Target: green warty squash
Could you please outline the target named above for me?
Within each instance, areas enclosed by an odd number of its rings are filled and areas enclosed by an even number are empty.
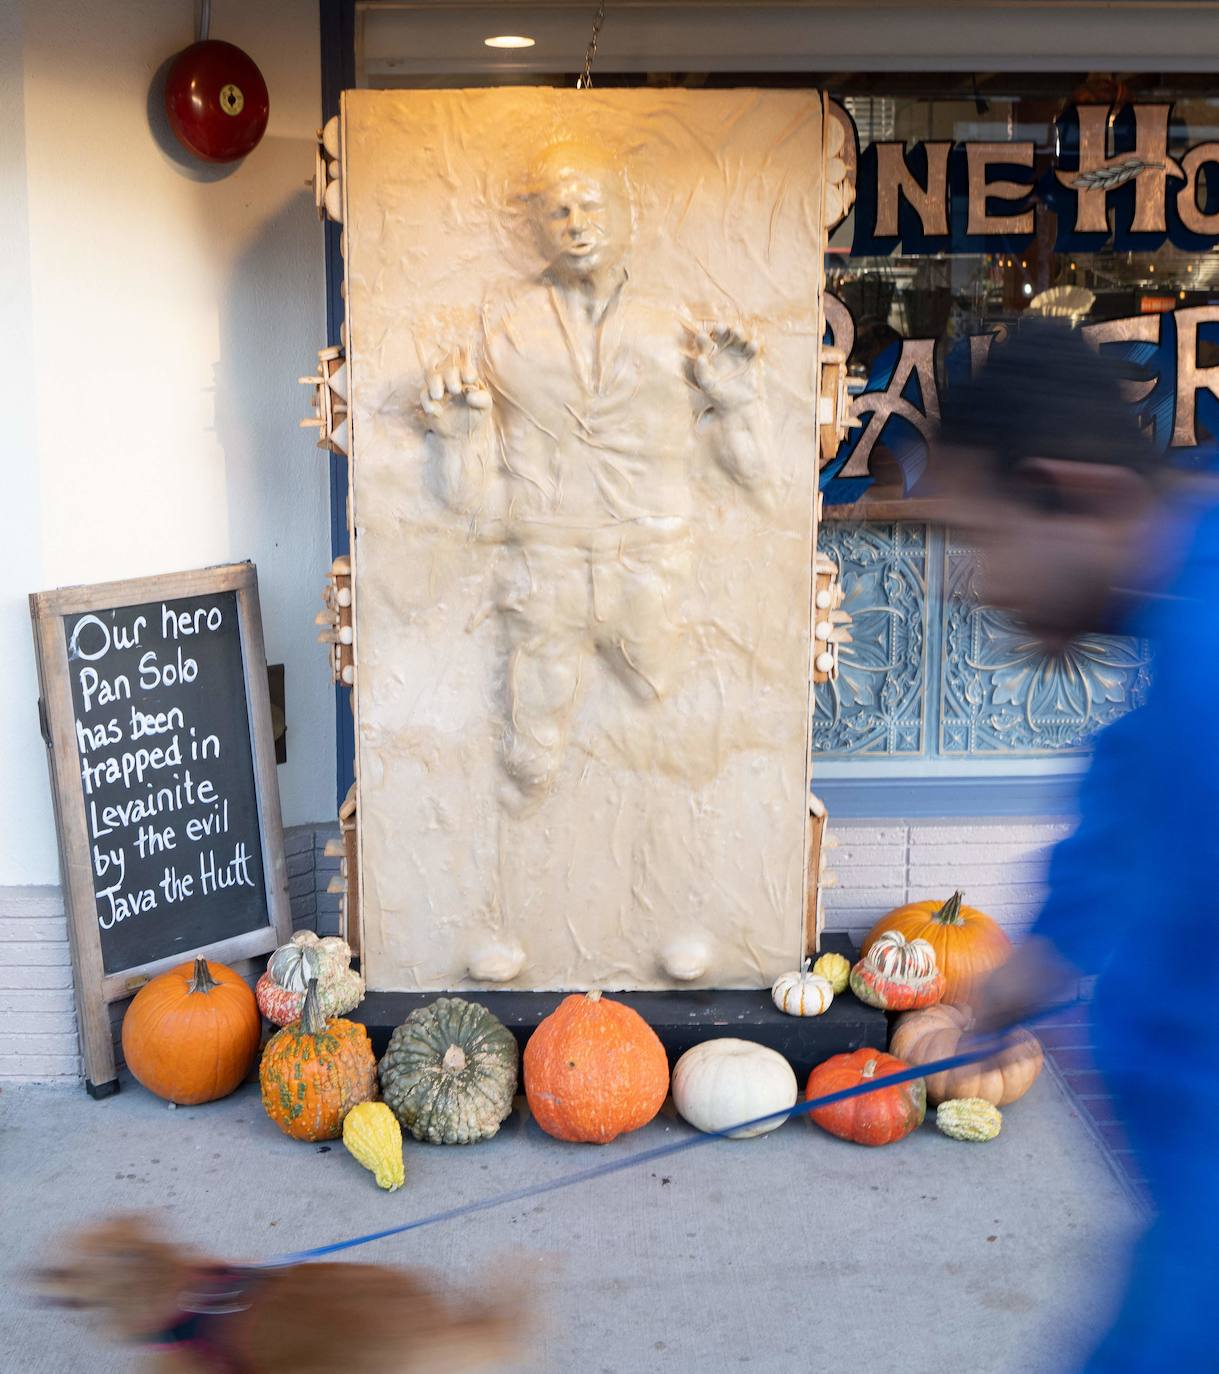
[[[383,1098],[404,1128],[417,1140],[442,1144],[466,1144],[493,1137],[511,1111],[518,1080],[518,1052],[514,1036],[484,1007],[460,998],[442,998],[413,1012],[393,1033],[379,1069]]]
[[[956,1140],[972,1142],[986,1142],[994,1139],[1000,1132],[1002,1125],[1002,1115],[998,1108],[983,1098],[966,1098],[949,1100],[940,1104],[936,1113],[936,1126],[943,1133]]]

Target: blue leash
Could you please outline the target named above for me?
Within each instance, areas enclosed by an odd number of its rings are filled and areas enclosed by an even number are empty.
[[[248,1266],[252,1268],[285,1267],[305,1263],[380,1240],[520,1202],[672,1156],[732,1136],[735,1132],[802,1115],[882,1089],[913,1081],[985,1060],[1009,1044],[1007,1031],[985,1036],[983,1047],[936,1060],[811,1099],[716,1132],[698,1133],[692,1137],[642,1150],[631,1155],[472,1202],[465,1203],[374,1232],[291,1253]],[[1035,1019],[1040,1019],[1075,1003],[1071,1002],[1044,1009]]]

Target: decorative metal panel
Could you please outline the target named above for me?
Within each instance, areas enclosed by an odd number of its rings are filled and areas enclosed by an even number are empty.
[[[1020,758],[1079,752],[1092,733],[1144,701],[1150,681],[1149,647],[1144,642],[1123,637],[1087,635],[1051,656],[1005,614],[979,603],[975,591],[976,555],[958,538],[920,524],[823,523],[819,547],[840,562],[853,643],[842,648],[838,681],[817,687],[812,743],[817,758]]]
[[[1049,656],[1029,634],[1000,611],[980,604],[973,590],[978,560],[972,550],[949,535],[945,545],[938,748],[942,755],[1028,755],[1077,750],[1086,745],[1087,737],[1143,701],[1150,683],[1148,645],[1128,637],[1085,635]]]
[[[828,755],[918,755],[923,751],[927,628],[928,527],[915,524],[854,524],[825,522],[821,527],[819,547],[840,563],[845,607],[852,617],[852,644],[842,646],[838,679],[818,687],[813,727],[814,750],[819,758]]]

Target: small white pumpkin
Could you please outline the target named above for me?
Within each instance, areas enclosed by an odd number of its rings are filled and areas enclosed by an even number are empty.
[[[815,1016],[823,1014],[831,1005],[834,995],[833,987],[829,980],[810,971],[811,960],[805,959],[802,970],[781,974],[772,987],[772,999],[776,1007],[785,1014],[796,1016]]]
[[[670,1086],[677,1112],[696,1129],[710,1133],[725,1131],[729,1127],[793,1107],[800,1093],[794,1072],[782,1055],[764,1046],[734,1038],[708,1040],[683,1053],[674,1067]],[[732,1138],[754,1138],[776,1129],[787,1119],[782,1116],[745,1130],[731,1132]]]

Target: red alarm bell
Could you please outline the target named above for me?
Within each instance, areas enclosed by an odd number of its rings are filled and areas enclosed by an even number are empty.
[[[267,127],[270,99],[264,77],[247,53],[227,42],[209,39],[192,44],[176,58],[167,76],[165,98],[168,119],[175,136],[192,153],[207,162],[231,162],[246,156],[260,141]]]

